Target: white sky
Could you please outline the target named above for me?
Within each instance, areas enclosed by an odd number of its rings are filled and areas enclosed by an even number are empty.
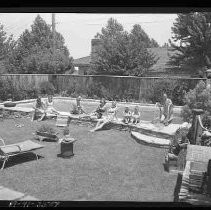
[[[75,59],[81,57],[88,56],[91,51],[91,39],[95,36],[97,32],[101,32],[102,27],[106,26],[107,22],[110,17],[116,18],[118,22],[122,24],[125,30],[130,31],[134,24],[140,24],[150,38],[154,38],[162,46],[172,36],[171,32],[171,28],[177,16],[176,14],[96,14],[92,13],[88,14],[82,13],[56,13],[56,30],[62,34],[65,40],[65,44],[68,48],[71,56]],[[0,21],[5,27],[5,31],[9,34],[13,34],[16,40],[22,32],[26,29],[30,29],[33,22],[38,13],[0,13]],[[49,24],[51,24],[51,13],[40,13],[40,16]]]

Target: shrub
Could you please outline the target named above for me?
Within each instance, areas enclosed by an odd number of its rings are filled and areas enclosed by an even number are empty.
[[[172,94],[172,100],[173,104],[180,106],[183,106],[185,104],[184,99],[186,93],[189,89],[189,87],[187,83],[183,82],[182,83],[178,82],[179,83],[175,86],[177,87],[174,87]]]
[[[206,83],[201,80],[196,86],[193,90],[191,90],[187,93],[186,93],[184,101],[186,105],[183,107],[181,115],[182,115],[184,121],[190,122],[193,117],[192,109],[203,109],[205,112],[203,116],[203,122],[206,123],[206,116],[209,116],[211,113],[211,89],[206,88]]]
[[[145,96],[147,100],[149,100],[153,102],[153,103],[160,102],[162,101],[162,97],[164,92],[168,95],[169,98],[172,98],[172,94],[175,86],[175,81],[170,80],[166,79],[162,80],[155,81],[155,82],[151,90],[148,90],[148,92],[146,96]]]
[[[55,88],[53,84],[47,81],[44,81],[40,83],[40,93],[46,95],[44,94],[49,94],[53,95],[55,91]]]
[[[90,98],[94,96],[101,97],[102,97],[103,93],[102,95],[102,83],[100,82],[95,82],[91,83],[88,87],[86,92],[88,97],[90,97]]]
[[[6,80],[0,79],[0,90],[1,88],[0,95],[0,99],[3,101],[7,100],[9,97],[10,94],[12,96],[10,97],[14,100],[20,100],[25,99],[26,95],[26,93],[19,88],[17,88],[13,85],[12,81],[8,80]]]

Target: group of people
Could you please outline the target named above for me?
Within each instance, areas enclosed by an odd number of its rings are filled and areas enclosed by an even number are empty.
[[[98,121],[95,128],[90,131],[93,132],[100,129],[101,129],[107,124],[109,123],[117,120],[117,105],[116,100],[112,102],[110,107],[107,106],[107,101],[103,98],[101,99],[99,104],[97,108],[92,113],[88,114],[85,112],[81,104],[81,98],[80,96],[76,98],[76,110],[74,110],[74,113],[79,115],[81,119],[83,118],[98,119]],[[47,115],[48,114],[53,114],[57,115],[60,113],[53,106],[53,100],[52,95],[48,95],[47,101],[43,102],[42,102],[41,98],[38,96],[34,106],[34,112],[32,117],[32,121],[36,118],[37,114],[41,115],[39,119],[37,120],[39,121],[43,120]],[[160,110],[160,115],[159,119],[162,124],[167,125],[172,121],[173,110],[173,106],[172,101],[168,98],[166,94],[163,94],[163,101],[162,106],[160,103],[156,103]],[[135,106],[133,110],[132,110],[127,106],[124,110],[122,114],[123,116],[122,122],[126,124],[132,123],[135,124],[139,123],[141,118],[141,114],[138,106]]]
[[[78,111],[77,113],[82,115],[81,118],[86,117],[88,117],[92,119],[97,117],[98,121],[95,128],[90,131],[93,132],[101,129],[106,125],[109,123],[117,120],[117,105],[116,100],[112,102],[110,107],[105,106],[107,104],[105,99],[103,97],[100,101],[100,103],[96,110],[90,114],[87,114],[82,107],[80,103],[81,99],[80,95],[76,100],[77,107]],[[162,105],[161,103],[157,103],[158,108],[159,106],[160,112],[159,121],[165,125],[166,125],[170,124],[173,118],[173,105],[171,99],[170,100],[164,92],[163,97]],[[123,116],[122,122],[126,124],[132,123],[135,124],[139,123],[141,118],[141,114],[139,110],[138,106],[135,106],[133,110],[130,110],[130,108],[126,106],[122,114]],[[103,116],[104,113],[104,118]]]
[[[44,101],[42,101],[40,96],[37,96],[37,98],[34,105],[33,106],[34,111],[32,115],[32,119],[30,120],[34,121],[37,117],[40,117],[36,120],[41,121],[49,114],[53,114],[58,115],[59,113],[60,112],[56,110],[53,106],[53,97],[52,95],[48,95],[47,100],[43,102]]]

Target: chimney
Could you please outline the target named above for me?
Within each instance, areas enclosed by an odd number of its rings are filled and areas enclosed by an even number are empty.
[[[97,38],[91,40],[91,62],[95,60],[97,55],[98,50],[100,49],[101,41],[100,39],[95,39]]]

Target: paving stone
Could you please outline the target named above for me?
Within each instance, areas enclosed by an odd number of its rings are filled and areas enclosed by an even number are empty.
[[[134,137],[140,141],[150,144],[153,144],[161,146],[169,146],[170,142],[170,140],[169,139],[159,138],[158,138],[151,136],[132,131],[131,134]]]
[[[0,191],[0,200],[15,200],[20,198],[24,196],[24,194],[13,190],[11,190],[7,188],[1,188]]]

